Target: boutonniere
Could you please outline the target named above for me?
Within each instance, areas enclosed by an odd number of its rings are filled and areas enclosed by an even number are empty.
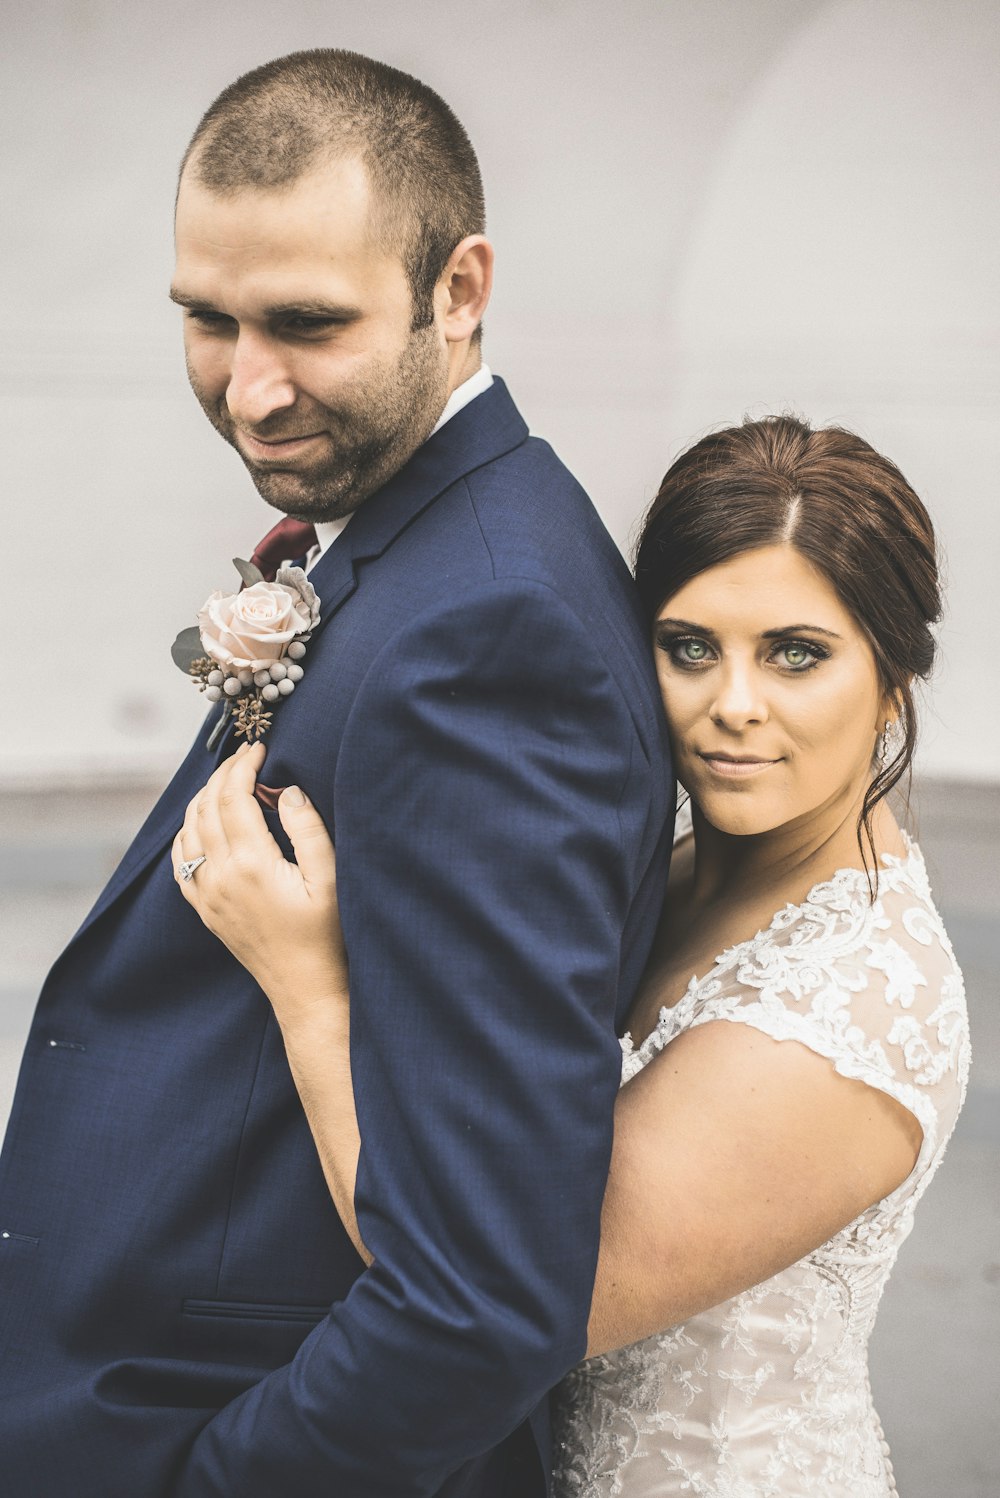
[[[172,648],[172,658],[211,702],[224,703],[223,711],[210,736],[207,747],[213,747],[230,721],[238,734],[253,742],[262,738],[271,726],[274,706],[294,691],[304,674],[301,662],[309,639],[320,618],[320,602],[302,567],[280,567],[273,582],[266,582],[258,568],[238,558],[233,561],[244,583],[243,589],[230,595],[214,592],[198,612],[198,624],[180,632]]]

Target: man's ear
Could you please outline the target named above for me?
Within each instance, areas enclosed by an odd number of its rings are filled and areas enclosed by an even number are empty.
[[[492,291],[494,260],[494,250],[490,242],[482,235],[471,235],[460,241],[453,252],[435,290],[435,302],[440,318],[440,325],[446,342],[456,344],[469,341],[482,321]]]

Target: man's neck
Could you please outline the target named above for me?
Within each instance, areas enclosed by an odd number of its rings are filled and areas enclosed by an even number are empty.
[[[447,387],[449,399],[452,394],[477,373],[482,365],[481,342],[470,343],[464,349],[453,346],[450,353]]]
[[[441,414],[429,435],[433,437],[450,419],[491,385],[494,380],[488,366],[477,360],[477,369],[450,393]]]

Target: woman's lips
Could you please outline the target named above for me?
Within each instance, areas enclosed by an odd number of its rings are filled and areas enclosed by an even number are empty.
[[[780,761],[753,757],[733,757],[700,752],[698,756],[712,772],[724,778],[742,778],[754,775],[772,767]]]

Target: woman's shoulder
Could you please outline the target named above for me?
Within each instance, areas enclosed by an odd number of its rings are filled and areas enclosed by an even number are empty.
[[[903,854],[882,853],[877,872],[870,877],[859,867],[844,867],[813,886],[801,901],[790,902],[775,912],[769,925],[748,941],[736,944],[719,955],[717,967],[736,971],[741,982],[773,985],[776,969],[800,970],[802,981],[840,981],[854,988],[860,966],[883,972],[893,993],[902,987],[912,998],[915,989],[950,972],[961,979],[955,954],[930,889],[926,866],[919,846],[903,832]]]
[[[691,981],[678,1003],[661,1010],[657,1027],[637,1049],[627,1035],[623,1041],[623,1082],[627,1082],[682,1032],[717,1020],[745,1024],[777,1041],[795,1041],[827,1060],[839,1074],[889,1093],[916,1117],[924,1134],[919,1159],[901,1195],[910,1196],[935,1166],[957,1119],[966,1091],[970,1056],[967,1013],[961,973],[929,888],[926,867],[918,846],[907,838],[903,853],[882,858],[873,898],[866,875],[859,869],[840,869],[810,890],[803,900],[779,909],[766,929],[720,953],[712,969]]]
[[[714,1018],[743,1019],[779,1039],[796,1039],[827,1056],[840,1072],[891,1092],[919,1117],[927,1134],[943,1141],[954,1122],[966,1089],[969,1061],[968,1023],[962,975],[943,922],[932,897],[925,862],[917,844],[905,836],[902,855],[883,854],[873,892],[862,869],[845,868],[813,887],[802,901],[779,910],[765,932],[719,956],[715,985],[707,985],[691,1005],[691,1024]]]
[[[863,869],[845,867],[812,888],[802,901],[781,908],[764,931],[719,956],[720,992],[728,991],[736,1002],[756,1003],[828,1026],[843,1043],[909,1046],[909,1056],[915,1055],[918,1037],[925,1044],[954,1040],[956,1027],[967,1026],[963,979],[946,928],[932,897],[925,863],[918,845],[904,834],[904,853],[882,855],[873,887]],[[959,1057],[956,1051],[949,1058],[958,1069]]]

